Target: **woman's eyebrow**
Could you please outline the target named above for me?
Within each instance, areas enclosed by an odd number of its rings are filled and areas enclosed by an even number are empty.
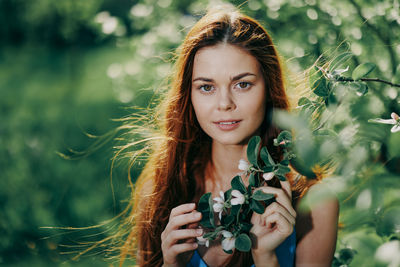
[[[249,72],[244,72],[246,73],[242,73],[235,76],[231,78],[231,81],[235,81],[247,76],[258,76],[254,74]],[[191,82],[194,82],[199,80],[207,82],[214,82],[214,80],[209,78],[202,77],[198,77],[196,78]]]

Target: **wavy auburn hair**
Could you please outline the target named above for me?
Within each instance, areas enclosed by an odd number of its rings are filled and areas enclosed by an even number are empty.
[[[210,11],[197,22],[189,32],[178,50],[178,56],[168,93],[160,106],[159,126],[159,134],[163,137],[152,143],[150,157],[135,186],[135,191],[131,200],[132,212],[130,219],[131,230],[122,248],[121,255],[121,262],[128,255],[137,256],[137,263],[141,266],[161,266],[163,262],[161,247],[161,234],[168,222],[171,209],[181,204],[196,201],[205,193],[204,169],[210,158],[211,148],[211,140],[202,130],[197,121],[191,101],[190,95],[193,65],[196,52],[204,47],[213,46],[221,43],[233,45],[247,51],[258,60],[265,82],[267,95],[266,100],[267,113],[261,127],[263,142],[272,152],[273,157],[279,159],[281,155],[272,144],[272,140],[276,137],[278,131],[271,123],[272,112],[274,108],[288,110],[289,102],[285,92],[280,61],[270,37],[264,28],[257,21],[234,10],[227,10],[226,8]],[[243,266],[248,266],[252,262],[251,253],[241,253],[236,251],[230,261]]]

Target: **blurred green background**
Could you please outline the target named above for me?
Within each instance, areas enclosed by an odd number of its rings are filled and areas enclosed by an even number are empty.
[[[90,241],[109,236],[107,227],[78,231],[42,228],[47,226],[60,227],[83,227],[95,225],[112,218],[122,210],[129,195],[126,164],[121,163],[115,170],[111,181],[110,170],[114,142],[109,142],[93,153],[77,160],[67,160],[59,156],[57,152],[71,154],[68,150],[86,151],[95,141],[85,133],[99,136],[109,133],[122,123],[111,120],[129,115],[131,106],[146,107],[170,70],[172,54],[190,27],[200,18],[207,6],[222,3],[218,1],[149,0],[143,1],[119,0],[35,0],[0,0],[0,266],[108,266],[114,261],[103,261],[104,255],[93,252],[77,261],[70,261],[71,253],[80,250],[78,241],[85,235]],[[250,0],[231,2],[261,22],[271,34],[279,52],[284,56],[288,72],[298,72],[310,67],[322,53],[328,57],[340,50],[350,51],[355,55],[350,62],[353,66],[366,61],[373,62],[379,67],[374,70],[374,76],[389,80],[395,76],[400,57],[400,9],[398,0]],[[359,220],[341,231],[337,250],[348,254],[338,256],[351,258],[357,249],[352,266],[374,266],[374,251],[388,238],[384,231],[375,231],[376,226]],[[389,99],[382,108],[390,110],[397,105],[398,89],[376,85],[381,93]],[[350,217],[357,203],[357,197],[342,204],[342,222]],[[391,212],[393,220],[399,222],[398,212]],[[111,189],[111,182],[115,190],[115,198]],[[132,170],[134,178],[139,169]],[[363,195],[368,201],[368,192]]]

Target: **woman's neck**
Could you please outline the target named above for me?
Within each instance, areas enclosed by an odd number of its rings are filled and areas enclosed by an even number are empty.
[[[246,151],[247,145],[223,145],[214,141],[212,144],[211,156],[212,170],[212,178],[214,183],[221,186],[221,190],[226,190],[226,187],[230,187],[230,182],[232,178],[240,172],[242,172],[238,169],[239,159],[247,159],[246,155]]]

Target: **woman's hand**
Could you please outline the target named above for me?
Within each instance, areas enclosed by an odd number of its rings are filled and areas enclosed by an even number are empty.
[[[197,248],[196,237],[202,236],[204,230],[200,229],[196,229],[199,221],[201,220],[201,213],[196,211],[194,203],[180,205],[172,209],[168,223],[161,235],[161,246],[163,257],[164,266],[185,266],[185,260],[187,261],[190,259],[181,259],[180,254],[193,251]]]
[[[277,264],[277,260],[275,250],[293,231],[296,217],[296,213],[292,205],[291,196],[291,189],[288,181],[281,182],[282,188],[278,188],[266,186],[259,188],[265,193],[274,194],[276,201],[271,204],[266,208],[264,213],[262,214],[253,213],[251,220],[253,226],[250,232],[252,233],[254,247],[252,249],[253,258],[257,267],[257,262],[261,262],[265,264],[265,261],[271,262],[275,261]]]

